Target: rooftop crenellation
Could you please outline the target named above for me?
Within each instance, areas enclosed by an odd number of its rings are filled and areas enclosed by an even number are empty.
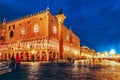
[[[45,10],[32,13],[32,14],[27,15],[23,17],[21,17],[11,20],[6,23],[8,23],[16,21],[30,17],[40,14],[41,14],[47,11],[49,11],[48,6],[46,10],[46,11]]]

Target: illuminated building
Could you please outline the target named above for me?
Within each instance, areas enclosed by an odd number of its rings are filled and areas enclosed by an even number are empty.
[[[91,58],[95,57],[95,50],[89,48],[85,46],[81,46],[80,49],[81,54],[81,58]]]
[[[66,18],[64,14],[62,13],[57,14],[59,15],[54,16],[51,14],[49,9],[48,7],[45,11],[39,12],[35,14],[30,15],[19,19],[8,22],[5,21],[5,18],[2,24],[0,26],[0,59],[3,60],[8,60],[12,57],[11,56],[17,57],[15,56],[18,55],[20,56],[22,60],[27,61],[31,61],[32,59],[33,56],[34,58],[34,60],[37,61],[41,60],[46,61],[50,60],[51,58],[58,59],[65,59],[68,57],[75,58],[79,56],[80,54],[80,40],[72,31],[72,30],[67,28],[63,23],[65,18]]]

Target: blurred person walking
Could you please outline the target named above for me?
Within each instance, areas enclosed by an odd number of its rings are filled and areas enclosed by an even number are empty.
[[[18,54],[16,57],[16,61],[15,59],[16,63],[16,70],[20,70],[20,62],[21,60]]]

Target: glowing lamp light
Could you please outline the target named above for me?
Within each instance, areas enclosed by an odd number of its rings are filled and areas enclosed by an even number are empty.
[[[110,55],[110,57],[115,57],[112,55],[116,54],[116,51],[114,49],[111,49],[109,53]]]
[[[74,54],[77,55],[77,51],[75,51]]]
[[[115,54],[116,53],[115,49],[111,49],[110,52],[110,54]]]
[[[34,51],[33,49],[32,54],[35,54],[35,50]]]

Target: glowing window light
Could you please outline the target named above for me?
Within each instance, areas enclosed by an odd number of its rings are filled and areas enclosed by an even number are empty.
[[[40,32],[39,31],[39,26],[40,25],[36,24],[34,26],[34,33]]]
[[[57,30],[56,26],[53,26],[53,33],[56,34],[57,34]]]
[[[25,28],[22,28],[21,31],[21,35],[25,35]]]

